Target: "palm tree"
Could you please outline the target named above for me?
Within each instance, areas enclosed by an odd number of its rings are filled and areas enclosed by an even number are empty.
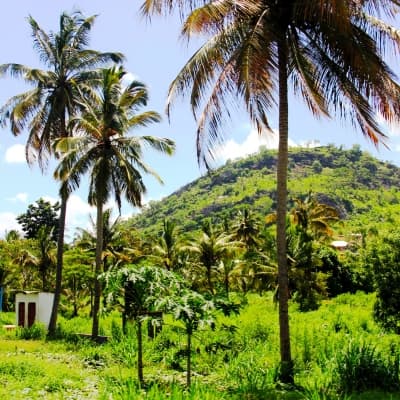
[[[118,261],[120,257],[120,253],[123,249],[125,243],[123,243],[122,233],[120,227],[120,218],[118,217],[112,221],[112,209],[108,208],[103,211],[103,252],[102,257],[105,272],[108,268],[108,263]],[[95,251],[97,240],[95,232],[96,232],[96,223],[90,215],[91,226],[90,230],[78,228],[78,236],[75,237],[74,244],[83,249]]]
[[[92,93],[91,102],[82,103],[82,115],[71,121],[73,128],[77,133],[77,137],[61,138],[57,143],[57,151],[62,152],[62,159],[55,172],[55,177],[61,180],[68,194],[79,187],[82,176],[88,172],[90,175],[88,203],[97,207],[96,226],[96,253],[92,337],[98,337],[99,322],[98,318],[100,299],[100,283],[97,277],[102,272],[103,232],[103,207],[113,193],[119,210],[123,195],[131,205],[141,207],[142,196],[146,191],[141,172],[152,174],[161,182],[157,174],[142,161],[142,145],[148,145],[157,150],[170,155],[174,150],[174,143],[168,139],[157,138],[149,136],[131,137],[125,136],[131,129],[143,127],[160,120],[159,114],[153,111],[138,113],[139,109],[147,104],[148,96],[146,87],[141,83],[135,80],[124,88],[123,79],[126,73],[121,66],[97,70],[100,81],[98,93]]]
[[[217,232],[210,221],[206,221],[203,226],[199,238],[194,240],[191,244],[187,245],[185,249],[193,254],[197,257],[199,265],[205,268],[206,274],[206,283],[208,290],[211,294],[215,294],[213,279],[213,275],[217,272],[221,262],[227,263],[228,259],[233,258],[233,256],[241,247],[242,243],[234,240],[232,235],[230,235],[224,232]]]
[[[123,57],[120,53],[101,53],[87,48],[90,31],[97,16],[85,18],[79,11],[71,14],[62,13],[59,22],[59,32],[46,33],[31,16],[28,20],[32,30],[33,44],[42,62],[48,69],[42,70],[15,63],[4,64],[0,66],[0,76],[7,74],[23,79],[34,88],[10,98],[0,110],[0,119],[4,124],[8,119],[13,134],[18,136],[26,127],[28,131],[28,138],[26,146],[26,155],[28,163],[33,163],[37,160],[42,170],[46,168],[49,155],[53,154],[52,146],[55,138],[66,137],[72,135],[67,126],[67,120],[76,114],[79,102],[91,80],[90,70],[111,61],[118,62],[122,61]],[[60,193],[61,199],[57,248],[57,257],[55,291],[54,301],[49,326],[49,336],[54,335],[57,321],[57,316],[61,292],[65,222],[67,202],[67,195],[61,187]]]
[[[239,211],[237,216],[234,221],[232,227],[234,238],[243,242],[245,246],[247,252],[250,252],[258,247],[259,243],[260,225],[258,221],[254,217],[249,209],[245,208],[243,211]]]
[[[379,2],[372,0],[361,1],[267,0],[227,0],[217,1],[195,0],[145,0],[142,9],[144,13],[168,13],[178,8],[184,20],[183,35],[189,38],[196,33],[209,37],[184,66],[170,86],[167,111],[176,96],[189,92],[193,113],[198,122],[197,139],[198,161],[209,167],[217,155],[216,150],[225,138],[223,127],[239,100],[243,101],[251,120],[260,133],[270,128],[267,115],[277,104],[279,116],[279,138],[277,172],[277,228],[276,232],[278,265],[281,378],[289,382],[293,381],[288,312],[288,275],[286,247],[287,180],[288,154],[288,95],[290,82],[295,94],[299,94],[315,116],[328,116],[335,114],[348,119],[376,145],[386,137],[376,119],[378,112],[387,121],[394,120],[399,101],[399,88],[390,69],[382,57],[388,43],[398,51],[400,42],[398,32],[378,17],[393,18],[399,10],[399,3],[394,0]]]
[[[315,195],[309,193],[304,200],[300,199],[295,199],[295,205],[290,213],[293,223],[300,226],[303,231],[310,231],[314,237],[323,239],[332,235],[332,231],[330,227],[331,224],[339,220],[339,215],[337,209],[331,206],[319,202]]]
[[[163,265],[168,271],[172,271],[176,270],[181,263],[180,258],[184,248],[184,244],[179,235],[177,231],[176,224],[172,221],[168,219],[164,219],[163,226],[160,237],[157,243],[152,245],[152,251],[151,258]]]
[[[51,229],[46,226],[43,226],[39,229],[35,243],[38,249],[39,256],[37,258],[37,267],[39,271],[41,277],[42,283],[42,290],[46,292],[50,290],[49,274],[52,269],[53,271],[55,264],[55,259],[54,255],[55,243],[53,240],[53,229]]]
[[[113,222],[111,218],[112,210],[113,209],[109,208],[103,211],[103,222],[102,220],[103,231],[102,235],[103,239],[103,248],[102,253],[103,271],[107,271],[110,265],[118,262],[127,257],[121,253],[122,247],[120,241],[121,231],[118,229],[119,227],[120,218],[118,216]],[[75,246],[92,254],[95,254],[97,241],[96,234],[96,223],[90,215],[90,220],[92,227],[90,230],[78,228],[78,236],[75,237],[74,244]],[[90,307],[91,305],[90,315],[93,316],[93,285],[90,288]]]

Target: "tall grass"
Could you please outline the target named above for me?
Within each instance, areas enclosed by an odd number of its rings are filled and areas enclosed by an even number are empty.
[[[377,347],[364,341],[351,340],[346,349],[338,355],[333,379],[335,380],[339,391],[343,393],[361,392],[371,389],[380,389],[391,392],[396,391],[400,389],[400,360],[398,351],[392,357],[390,354],[384,355],[375,348]]]

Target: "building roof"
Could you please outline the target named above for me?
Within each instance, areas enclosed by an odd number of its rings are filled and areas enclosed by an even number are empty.
[[[335,247],[336,248],[344,248],[348,246],[348,242],[347,242],[343,240],[336,240],[331,242],[331,246]]]

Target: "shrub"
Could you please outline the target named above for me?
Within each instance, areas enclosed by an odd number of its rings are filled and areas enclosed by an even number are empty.
[[[370,261],[373,268],[376,287],[377,300],[374,306],[374,318],[383,328],[394,331],[396,333],[400,333],[400,254],[400,234],[396,234],[384,238],[380,245],[372,249],[370,256]]]
[[[33,339],[34,340],[41,340],[45,339],[47,331],[43,324],[35,323],[30,327],[19,327],[16,331],[16,336],[20,339],[29,340]]]
[[[336,376],[338,388],[343,393],[359,392],[371,389],[381,389],[387,391],[394,391],[400,389],[399,368],[399,355],[397,354],[393,357],[384,358],[382,354],[378,352],[374,346],[364,342],[358,343],[355,341],[351,341],[348,347],[338,357],[334,373]]]

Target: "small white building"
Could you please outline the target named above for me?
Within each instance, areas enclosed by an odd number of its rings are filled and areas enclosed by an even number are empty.
[[[336,240],[331,242],[331,246],[336,249],[340,251],[346,250],[348,247],[349,243],[343,240]]]
[[[36,322],[42,323],[47,329],[49,324],[53,304],[54,294],[49,292],[29,291],[17,291],[15,299],[16,321],[17,326],[26,327],[30,327]]]

